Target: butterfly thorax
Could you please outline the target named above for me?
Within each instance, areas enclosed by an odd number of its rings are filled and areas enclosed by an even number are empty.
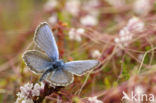
[[[56,70],[61,69],[62,69],[64,65],[64,62],[61,60],[57,60],[59,61],[52,62],[52,68],[54,69],[58,69]]]

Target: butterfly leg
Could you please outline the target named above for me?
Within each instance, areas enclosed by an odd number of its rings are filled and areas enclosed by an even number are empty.
[[[43,76],[41,76],[39,81],[43,81],[47,74],[51,72],[53,69],[52,67],[48,67],[46,71],[41,75]]]

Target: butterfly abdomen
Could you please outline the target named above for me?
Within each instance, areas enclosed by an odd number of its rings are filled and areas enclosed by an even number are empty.
[[[51,67],[52,68],[47,69],[42,75],[40,78],[40,81],[43,81],[48,74],[49,73],[50,73],[55,69]]]

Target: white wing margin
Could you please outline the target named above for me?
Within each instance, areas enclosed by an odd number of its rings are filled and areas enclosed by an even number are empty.
[[[37,28],[35,32],[34,40],[39,47],[41,49],[46,52],[49,57],[53,60],[58,60],[59,58],[59,54],[55,39],[51,30],[49,26],[46,22],[44,22],[40,24]]]
[[[65,63],[64,68],[64,70],[68,70],[67,71],[72,73],[73,74],[78,75],[76,76],[80,76],[95,68],[95,65],[96,67],[99,63],[99,61],[95,60],[82,60],[78,61],[73,61]]]

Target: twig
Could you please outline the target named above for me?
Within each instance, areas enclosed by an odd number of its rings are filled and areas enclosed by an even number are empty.
[[[145,52],[142,60],[140,66],[138,70],[138,74],[139,73],[143,65],[144,60],[147,54],[156,49],[156,47],[153,48]]]

